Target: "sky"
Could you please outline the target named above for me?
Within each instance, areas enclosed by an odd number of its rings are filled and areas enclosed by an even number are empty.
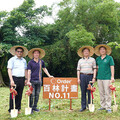
[[[0,0],[0,11],[4,11],[3,10],[10,12],[9,11],[13,10],[13,8],[17,8],[18,7],[22,4],[24,0]],[[58,3],[63,0],[35,0],[36,6],[37,7],[39,7],[43,5],[47,5],[49,7],[53,4],[56,4]],[[54,8],[53,12],[54,10],[52,17],[46,17],[45,19],[45,23],[53,23],[54,21],[55,18],[56,20],[56,14],[59,9],[57,6],[58,5],[55,5]],[[116,2],[120,2],[120,0],[115,0]]]
[[[14,8],[16,8],[20,6],[23,2],[25,0],[0,0],[0,10],[5,10],[10,11]],[[36,6],[37,7],[44,5],[46,5],[50,7],[53,3],[58,3],[63,0],[35,0]]]
[[[53,11],[54,11],[52,15],[52,17],[45,17],[44,22],[45,23],[54,23],[54,19],[56,19],[56,13],[58,12],[59,8],[57,7],[57,2],[58,3],[63,0],[35,0],[36,8],[41,6],[46,5],[49,7],[51,7],[52,4],[56,4],[56,5],[54,5]],[[9,11],[13,10],[13,9],[18,7],[22,4],[24,0],[0,0],[0,11],[4,11],[3,10],[10,12]]]

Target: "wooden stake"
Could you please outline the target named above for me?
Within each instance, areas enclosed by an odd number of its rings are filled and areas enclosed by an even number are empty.
[[[74,110],[72,108],[72,99],[70,99],[70,110]]]

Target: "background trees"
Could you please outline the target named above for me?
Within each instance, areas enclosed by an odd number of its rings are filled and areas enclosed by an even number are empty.
[[[0,12],[0,41],[1,57],[0,59],[2,75],[5,82],[6,83],[9,81],[7,75],[6,67],[7,61],[11,56],[8,52],[11,46],[16,45],[23,45],[29,49],[36,47],[40,47],[46,50],[46,57],[44,58],[46,65],[51,73],[55,76],[76,76],[76,68],[79,57],[76,53],[79,47],[86,45],[96,46],[98,44],[107,44],[111,46],[113,51],[112,56],[114,57],[116,66],[115,65],[116,70],[115,74],[116,78],[119,78],[119,70],[120,64],[119,66],[120,56],[119,54],[120,48],[120,4],[115,2],[114,0],[64,0],[57,5],[61,8],[57,14],[58,18],[53,24],[44,24],[43,17],[52,15],[52,8],[48,8],[47,6],[43,6],[39,8],[35,8],[35,4],[34,0],[25,0],[22,5],[8,13],[4,11]],[[25,59],[29,60],[28,58]]]

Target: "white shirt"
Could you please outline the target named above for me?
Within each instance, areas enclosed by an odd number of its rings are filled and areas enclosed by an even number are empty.
[[[10,58],[8,62],[7,68],[11,69],[12,71],[12,76],[20,77],[24,77],[25,75],[25,69],[27,69],[27,64],[25,59],[23,58],[19,59],[17,56],[13,56],[15,57]]]

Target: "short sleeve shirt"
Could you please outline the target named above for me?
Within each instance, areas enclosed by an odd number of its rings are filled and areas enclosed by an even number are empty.
[[[96,62],[94,58],[90,57],[88,59],[82,58],[78,61],[77,70],[81,71],[80,72],[80,73],[93,74],[94,72],[95,67],[96,69]]]
[[[25,69],[27,69],[27,63],[25,59],[23,58],[18,58],[17,56],[13,56],[15,57],[10,58],[8,62],[7,68],[11,69],[12,71],[12,76],[20,77],[24,77],[25,75]]]
[[[30,81],[39,81],[39,80],[40,66],[40,59],[37,64],[37,61],[36,63],[33,59],[29,61],[27,69],[30,70],[31,70],[31,77]],[[45,64],[43,60],[41,60],[41,68],[45,68]],[[42,74],[40,74],[41,76],[40,77],[42,77]],[[41,69],[41,71],[42,71],[42,70]]]
[[[112,57],[108,55],[105,55],[107,56],[103,59],[101,59],[101,56],[97,57],[96,62],[96,63],[98,67],[97,79],[104,80],[111,80],[111,68],[109,67],[114,66],[114,61]]]

